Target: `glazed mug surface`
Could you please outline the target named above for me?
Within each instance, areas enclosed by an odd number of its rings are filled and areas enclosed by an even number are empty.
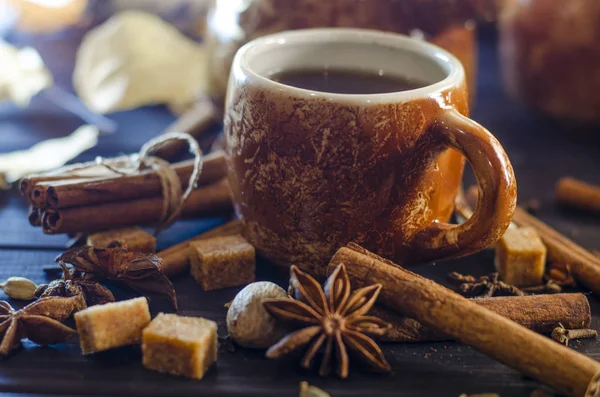
[[[516,185],[512,167],[500,143],[484,128],[468,118],[468,98],[464,69],[455,57],[438,47],[402,35],[357,29],[311,29],[285,32],[259,38],[241,48],[234,59],[227,94],[224,127],[229,168],[229,179],[237,214],[245,223],[245,236],[262,255],[281,265],[295,264],[317,276],[323,276],[332,253],[351,240],[374,252],[403,264],[460,257],[483,249],[499,239],[510,223],[516,203]],[[401,92],[363,95],[325,93],[284,85],[269,79],[270,75],[283,71],[321,68],[325,67],[376,72],[427,82],[425,87]],[[472,217],[461,225],[448,224],[461,181],[465,156],[473,168],[480,190],[479,201]]]

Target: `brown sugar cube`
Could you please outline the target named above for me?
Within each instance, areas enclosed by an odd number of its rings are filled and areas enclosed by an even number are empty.
[[[83,355],[128,345],[139,343],[141,339],[142,331],[150,322],[151,318],[146,297],[142,297],[123,301],[92,306],[84,310],[77,312],[74,316],[78,333],[80,337],[80,343]]]
[[[535,229],[527,227],[509,228],[496,245],[495,263],[501,279],[507,283],[517,286],[533,286],[542,284],[545,267],[547,250]]]
[[[101,232],[89,235],[86,244],[98,248],[107,248],[112,242],[117,241],[127,246],[127,250],[134,252],[151,253],[155,253],[156,249],[156,240],[154,236],[137,227],[131,227]]]
[[[217,359],[217,326],[216,322],[196,317],[189,317],[160,313],[143,331],[142,342],[143,364],[146,368],[157,371],[201,380],[207,370]]]
[[[206,291],[248,284],[255,281],[255,249],[242,236],[238,235],[218,237],[192,242],[190,252],[191,274],[202,287]]]

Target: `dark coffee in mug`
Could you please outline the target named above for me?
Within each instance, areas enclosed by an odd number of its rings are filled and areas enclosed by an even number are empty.
[[[287,85],[309,90],[322,92],[344,94],[369,94],[388,93],[405,91],[424,87],[429,84],[405,77],[394,76],[380,72],[357,70],[350,70],[331,68],[323,68],[321,69],[308,69],[288,70],[274,73],[268,77],[272,80]]]

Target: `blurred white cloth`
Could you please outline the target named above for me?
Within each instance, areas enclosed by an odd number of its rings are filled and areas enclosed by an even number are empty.
[[[0,174],[4,174],[6,178],[10,183],[30,174],[52,170],[62,166],[83,152],[93,147],[97,144],[99,134],[99,130],[95,127],[90,125],[83,125],[68,136],[61,138],[49,139],[38,143],[28,149],[4,154],[0,154]]]
[[[104,23],[86,34],[78,51],[73,78],[73,82],[77,93],[90,109],[100,113],[107,113],[123,110],[127,110],[150,104],[165,104],[176,107],[193,102],[199,92],[205,90],[207,77],[206,69],[206,52],[203,46],[184,36],[176,29],[155,15],[140,11],[125,11],[114,16]]]
[[[11,101],[22,107],[27,106],[32,98],[44,89],[52,85],[53,80],[51,75],[39,54],[35,49],[28,47],[19,49],[14,47],[0,39],[0,101],[5,100]]]

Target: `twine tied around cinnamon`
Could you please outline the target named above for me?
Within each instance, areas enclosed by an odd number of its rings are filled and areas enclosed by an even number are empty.
[[[598,371],[593,377],[590,382],[585,394],[584,397],[597,397],[600,393],[600,371]]]
[[[196,140],[188,133],[175,132],[164,134],[149,141],[143,145],[138,154],[114,159],[96,158],[96,164],[104,167],[117,174],[124,175],[134,175],[146,170],[151,170],[157,173],[160,180],[163,199],[163,208],[161,217],[155,230],[155,235],[173,223],[181,213],[185,203],[197,183],[203,168],[203,154]],[[187,142],[189,151],[194,157],[193,171],[186,190],[182,193],[181,181],[169,162],[151,155],[152,151],[168,142],[182,140]]]

